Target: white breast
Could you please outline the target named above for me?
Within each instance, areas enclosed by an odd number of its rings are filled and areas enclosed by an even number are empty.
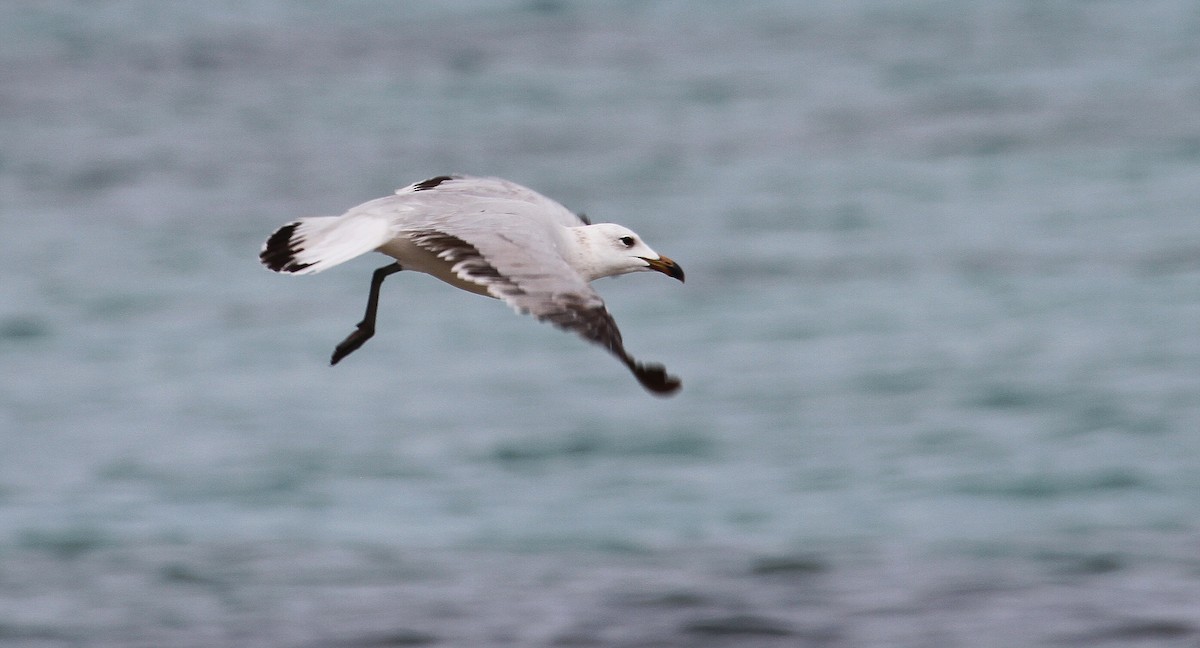
[[[377,251],[392,257],[406,270],[411,270],[426,273],[462,290],[486,296],[492,296],[485,287],[473,282],[463,280],[452,271],[452,264],[438,257],[433,253],[418,246],[406,238],[397,237],[379,247]]]

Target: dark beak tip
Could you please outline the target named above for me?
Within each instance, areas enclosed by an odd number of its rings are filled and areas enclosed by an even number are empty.
[[[660,272],[681,282],[685,282],[685,274],[681,266],[672,260],[666,257],[661,257],[657,259],[653,259],[641,257],[647,264],[648,268]]]

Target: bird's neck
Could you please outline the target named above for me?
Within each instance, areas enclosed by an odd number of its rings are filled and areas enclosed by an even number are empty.
[[[601,263],[602,256],[599,252],[601,243],[593,224],[569,228],[564,255],[573,268],[589,282],[619,273]]]

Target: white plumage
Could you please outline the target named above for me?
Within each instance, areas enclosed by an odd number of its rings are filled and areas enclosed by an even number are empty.
[[[339,216],[302,218],[286,224],[268,238],[259,256],[264,265],[274,271],[293,275],[319,272],[374,250],[394,258],[396,262],[375,270],[364,320],[333,352],[334,365],[373,335],[380,286],[386,277],[401,270],[423,271],[463,290],[501,299],[521,313],[528,313],[603,346],[624,362],[646,388],[657,394],[671,394],[681,386],[661,365],[645,365],[634,360],[624,350],[616,324],[589,282],[602,277],[647,270],[659,271],[682,281],[685,274],[677,263],[653,251],[630,229],[610,223],[590,224],[555,201],[522,186],[502,179],[441,175],[397,190],[395,194],[364,203]]]

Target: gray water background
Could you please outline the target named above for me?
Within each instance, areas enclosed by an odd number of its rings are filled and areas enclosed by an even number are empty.
[[[697,646],[1200,645],[1200,7],[1182,0],[1121,1],[515,2],[44,2],[0,5],[0,646]],[[651,398],[604,351],[421,275],[397,274],[385,286],[378,336],[334,369],[327,355],[360,318],[370,272],[386,259],[365,257],[315,277],[279,277],[258,266],[258,246],[275,227],[296,216],[332,213],[445,171],[507,176],[598,220],[625,223],[688,270],[686,285],[644,274],[597,282],[636,357],[664,363],[685,382],[678,398]]]

